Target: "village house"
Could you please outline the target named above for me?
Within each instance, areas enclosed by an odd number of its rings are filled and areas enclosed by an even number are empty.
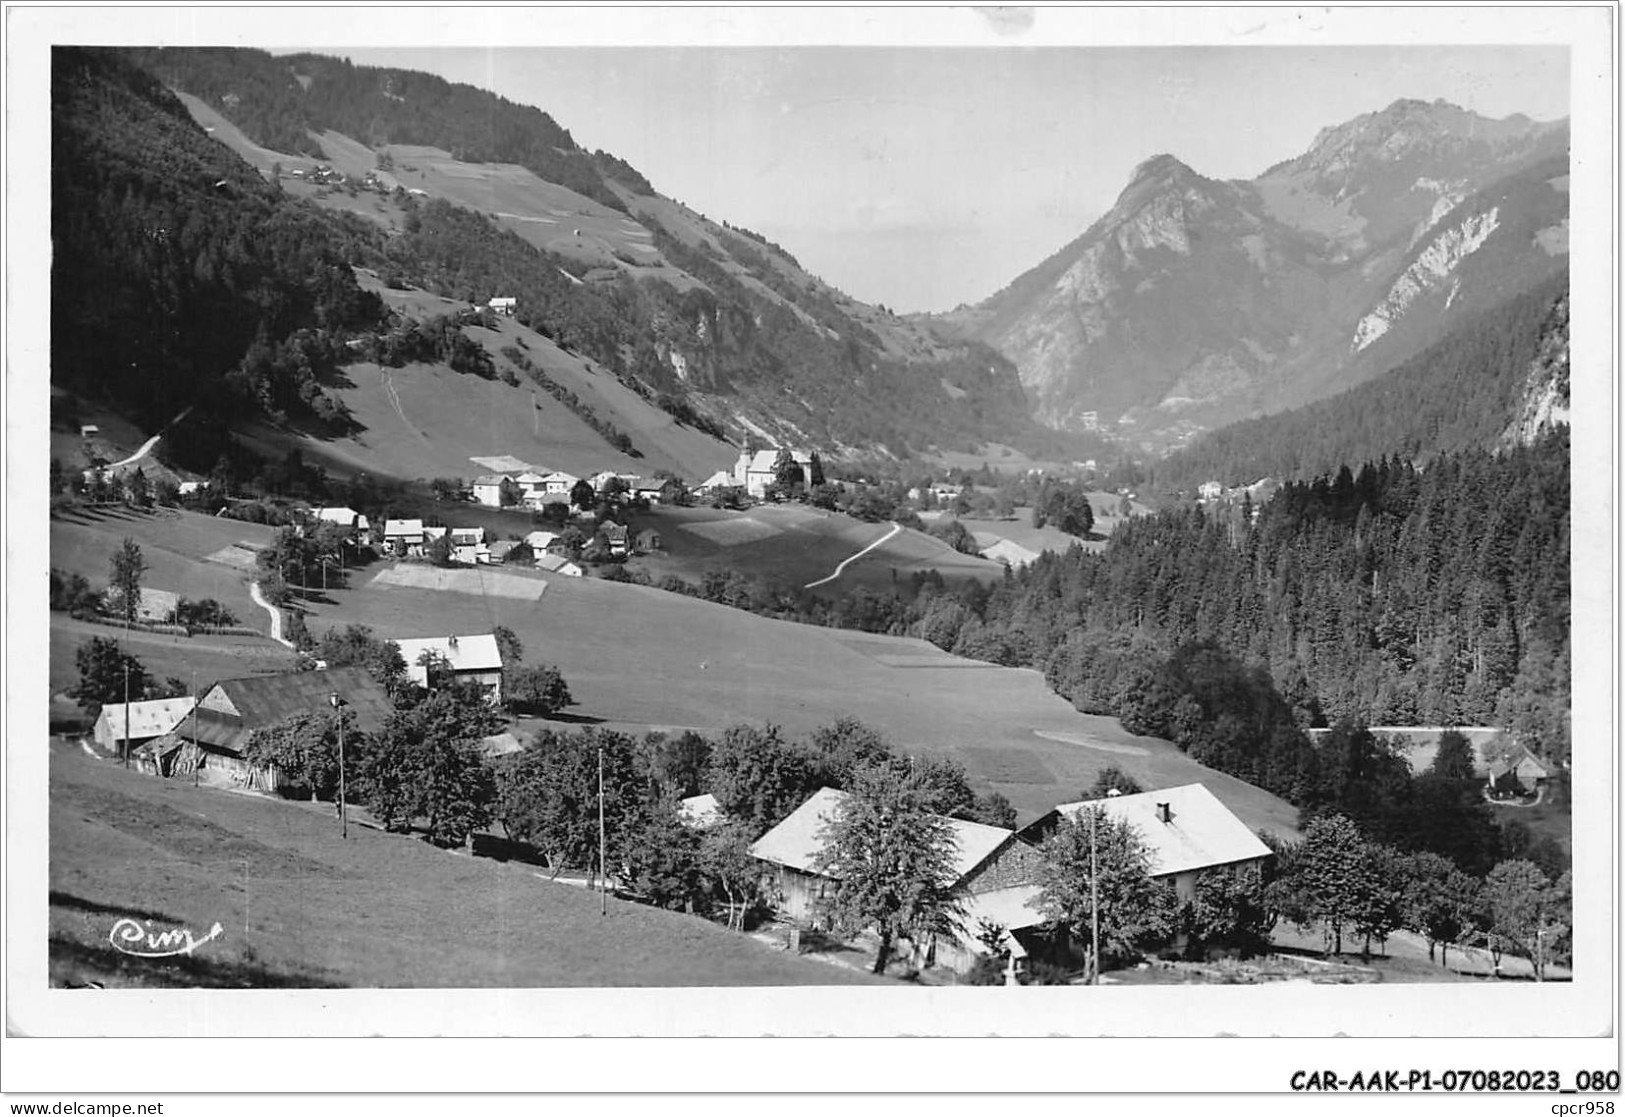
[[[93,726],[92,735],[97,745],[108,754],[121,757],[152,740],[170,732],[193,710],[196,700],[193,696],[103,705]]]
[[[1257,863],[1271,856],[1271,850],[1204,785],[1197,783],[1133,794],[1061,804],[1020,831],[1022,838],[1036,845],[1066,817],[1078,818],[1087,808],[1099,807],[1109,820],[1129,823],[1140,835],[1150,855],[1150,877],[1170,880],[1180,900],[1194,900],[1197,880],[1204,873],[1224,867]]]
[[[1002,563],[1014,570],[1031,564],[1039,558],[1039,554],[1008,539],[999,538],[979,552],[983,558]]]
[[[568,497],[572,488],[581,479],[573,475],[562,471],[555,471],[546,475],[542,480],[544,492],[549,495],[563,495]]]
[[[451,561],[468,565],[489,564],[492,560],[491,552],[486,542],[484,527],[450,528],[452,552]]]
[[[483,688],[492,704],[501,701],[502,661],[494,635],[485,633],[472,635],[399,639],[395,641],[405,662],[408,678],[419,687],[427,688],[429,684],[427,665],[422,660],[430,652],[444,661],[455,683],[474,683]]]
[[[384,546],[387,551],[399,557],[411,555],[422,556],[426,536],[421,519],[386,519],[383,535]]]
[[[146,587],[140,587],[135,620],[145,623],[160,624],[171,623],[179,606],[180,597],[178,593]],[[121,595],[111,587],[103,596],[104,608],[114,616],[122,616],[123,609]]]
[[[728,470],[718,470],[693,490],[698,495],[707,495],[720,489],[732,487],[737,484],[733,472]]]
[[[1204,502],[1210,502],[1218,499],[1223,495],[1224,487],[1220,481],[1211,480],[1201,484],[1198,488],[1199,499]]]
[[[530,546],[538,556],[547,550],[559,537],[559,533],[543,530],[534,530],[527,534],[523,541]]]
[[[493,565],[507,562],[509,555],[516,547],[520,546],[520,542],[515,540],[495,540],[490,543],[488,549],[488,558]]]
[[[1487,772],[1490,788],[1495,791],[1521,793],[1536,789],[1548,781],[1552,775],[1552,770],[1525,747],[1519,745],[1515,751],[1488,764]]]
[[[678,818],[681,824],[692,830],[701,831],[707,830],[723,822],[723,815],[718,802],[713,794],[707,793],[682,799],[678,805]]]
[[[336,524],[345,530],[349,541],[358,546],[370,546],[370,525],[367,517],[347,507],[324,507],[311,510],[311,514],[314,519],[321,522]]]
[[[645,528],[637,533],[635,540],[635,548],[638,553],[646,554],[658,551],[662,548],[662,540],[659,532],[651,528]]]
[[[471,490],[474,500],[478,503],[491,507],[501,507],[502,486],[506,479],[503,475],[490,474],[477,477],[472,483]]]
[[[570,577],[581,577],[584,571],[578,564],[559,555],[548,553],[538,553],[536,557],[536,567],[547,572]]]
[[[628,552],[628,531],[625,526],[611,521],[607,521],[600,526],[599,532],[611,556],[625,556]]]
[[[824,787],[749,847],[753,857],[762,861],[778,895],[777,910],[788,919],[818,927],[824,922],[823,904],[835,882],[813,866],[822,847],[822,831],[835,819],[846,792]],[[955,844],[952,890],[968,905],[980,895],[1032,887],[1039,853],[1012,830],[949,817]],[[978,926],[973,920],[962,924],[960,933],[917,946],[917,961],[924,965],[939,965],[964,973],[984,951],[976,937]]]
[[[546,485],[547,473],[532,470],[528,470],[513,478],[515,484],[519,486],[521,501],[528,502],[532,496],[545,494],[547,490]]]
[[[252,731],[269,728],[297,714],[321,714],[331,710],[331,696],[337,694],[352,714],[357,731],[375,734],[394,709],[388,694],[364,667],[330,669],[217,681],[197,701],[197,707],[167,734],[145,745],[147,769],[166,776],[196,773],[200,783],[275,792],[280,782],[276,771],[252,765],[245,756]]]
[[[497,296],[490,299],[487,304],[488,309],[503,316],[511,317],[515,314],[518,298],[509,296]]]

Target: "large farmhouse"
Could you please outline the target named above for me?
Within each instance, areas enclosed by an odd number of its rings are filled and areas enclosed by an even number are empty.
[[[836,882],[813,867],[824,842],[823,830],[835,817],[847,793],[824,787],[751,846],[750,854],[764,863],[779,896],[778,909],[785,917],[817,926],[825,918],[821,907]],[[950,818],[955,844],[953,889],[968,907],[982,894],[1001,893],[1015,887],[1031,887],[1038,852],[1019,838],[1014,831],[965,820]],[[960,934],[917,946],[923,963],[942,965],[961,972],[969,968],[981,951],[976,939],[978,925],[974,919],[962,922]]]
[[[215,683],[197,701],[197,708],[168,733],[144,746],[145,766],[169,777],[201,767],[201,782],[274,792],[278,783],[277,772],[252,765],[245,756],[252,731],[273,726],[296,714],[320,713],[331,709],[331,696],[337,694],[354,716],[357,729],[375,733],[393,710],[388,694],[363,667],[342,668],[225,680]]]
[[[1139,833],[1150,853],[1150,874],[1153,879],[1169,878],[1181,899],[1194,899],[1199,875],[1218,868],[1259,862],[1272,855],[1269,847],[1201,783],[1059,805],[1021,831],[1021,836],[1036,843],[1065,817],[1077,818],[1089,807],[1099,807],[1108,819],[1130,823]]]
[[[473,683],[483,688],[492,703],[501,700],[502,662],[494,634],[487,633],[473,635],[400,639],[395,641],[405,662],[408,678],[418,686],[428,688],[428,666],[421,661],[430,653],[444,660],[454,680],[459,683]]]
[[[192,711],[196,698],[182,697],[103,705],[93,728],[93,738],[102,749],[112,755],[123,756],[140,746],[173,730]]]

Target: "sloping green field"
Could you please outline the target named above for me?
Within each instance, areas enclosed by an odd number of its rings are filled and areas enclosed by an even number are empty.
[[[286,802],[148,777],[90,757],[71,744],[51,746],[49,961],[52,985],[91,981],[118,986],[516,988],[563,986],[710,986],[856,984],[880,981],[848,969],[794,957],[698,918],[613,900],[603,917],[598,896],[538,877],[532,866],[447,853],[417,840],[351,823],[348,840],[341,839],[332,806]],[[137,959],[113,950],[108,939],[116,921],[127,917],[164,929],[186,926],[201,938],[218,922],[222,932],[187,958]]]
[[[1026,819],[1079,796],[1104,766],[1119,766],[1149,787],[1204,781],[1251,826],[1293,834],[1296,811],[1282,800],[1192,762],[1168,742],[1126,734],[1115,719],[1082,715],[1049,690],[1039,672],[995,667],[949,655],[921,640],[887,637],[782,622],[658,590],[591,579],[551,578],[537,602],[362,582],[314,609],[309,626],[318,636],[328,625],[360,622],[387,638],[479,632],[499,623],[514,629],[524,644],[526,661],[558,664],[579,704],[568,713],[635,731],[651,728],[691,728],[712,733],[739,722],[774,722],[799,735],[848,714],[882,729],[903,750],[958,757],[978,785],[1003,791]]]
[[[248,569],[211,556],[252,561],[251,551],[268,545],[275,530],[267,526],[175,509],[155,509],[144,512],[126,508],[88,508],[68,507],[50,521],[50,566],[84,575],[98,589],[107,586],[111,557],[127,536],[141,547],[147,566],[143,586],[173,592],[192,600],[212,598],[227,606],[242,624],[267,629],[267,615],[252,603],[248,590]],[[249,550],[234,547],[237,543],[248,544]]]
[[[724,569],[758,573],[792,586],[803,586],[830,576],[841,562],[891,533],[890,523],[869,524],[844,515],[797,505],[761,505],[742,512],[702,508],[658,508],[639,516],[634,528],[654,527],[662,536],[662,552],[633,562],[632,566],[646,570],[655,580],[670,573],[696,583],[707,570]],[[936,569],[949,581],[971,577],[989,579],[1002,576],[1002,568],[981,558],[956,552],[941,541],[914,530],[903,530],[846,567],[838,580],[815,591],[833,595],[857,585],[884,591],[926,569]]]

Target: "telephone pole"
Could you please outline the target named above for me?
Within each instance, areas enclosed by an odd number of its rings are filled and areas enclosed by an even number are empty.
[[[598,750],[598,813],[600,848],[600,868],[601,916],[607,916],[607,873],[603,770],[604,758],[603,745],[600,743]]]
[[[1091,808],[1090,846],[1091,866],[1090,882],[1091,896],[1091,984],[1098,985],[1100,970],[1100,944],[1099,939],[1098,900],[1097,830],[1100,808]]]

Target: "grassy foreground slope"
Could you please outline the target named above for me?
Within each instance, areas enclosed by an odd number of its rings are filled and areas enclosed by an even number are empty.
[[[1292,834],[1297,812],[1281,799],[1194,762],[1166,741],[1127,734],[1115,719],[1080,714],[1050,690],[1038,671],[997,667],[950,655],[921,640],[815,627],[775,620],[658,590],[591,579],[536,577],[537,597],[527,600],[482,592],[479,571],[462,575],[468,592],[410,587],[371,577],[314,609],[309,626],[318,635],[331,624],[366,623],[385,638],[477,632],[499,623],[512,628],[523,642],[527,661],[559,665],[579,704],[568,713],[631,731],[690,728],[713,734],[737,722],[775,722],[796,736],[848,714],[883,730],[902,751],[951,756],[963,762],[974,784],[1005,793],[1026,821],[1062,801],[1076,800],[1103,767],[1118,766],[1151,788],[1203,781],[1251,827]]]
[[[699,919],[611,899],[608,917],[600,916],[598,896],[537,877],[532,867],[443,852],[414,839],[355,825],[342,841],[330,806],[284,802],[146,777],[89,757],[73,745],[57,744],[51,749],[49,956],[52,985],[98,980],[110,986],[244,986],[485,987],[801,985],[866,983],[874,979],[847,969],[793,957]],[[107,936],[120,917],[150,920],[159,930],[183,925],[202,938],[217,921],[224,932],[187,959],[138,959],[112,951]]]

